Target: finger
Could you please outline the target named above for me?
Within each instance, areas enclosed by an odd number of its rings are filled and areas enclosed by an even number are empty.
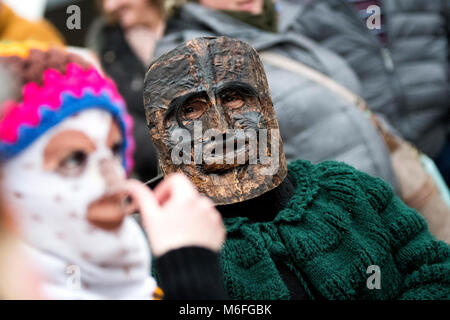
[[[139,212],[139,207],[134,198],[130,196],[125,199],[123,205],[125,212],[127,216]]]
[[[169,201],[178,201],[180,202],[186,199],[190,199],[197,196],[198,193],[194,186],[186,176],[182,174],[177,173],[169,176],[162,181],[154,190],[154,194],[156,198],[160,205],[164,205]]]
[[[223,226],[223,221],[222,217],[219,212],[215,211],[216,212],[212,212],[211,217],[215,223],[216,223]]]
[[[195,201],[196,201],[196,206],[204,211],[209,213],[213,213],[216,211],[214,203],[209,199],[205,197],[197,197]]]
[[[149,188],[140,182],[136,180],[128,180],[123,186],[123,190],[127,192],[133,199],[137,207],[138,207],[144,223],[148,222],[152,217],[152,215],[156,215],[161,211],[157,200],[154,195]]]

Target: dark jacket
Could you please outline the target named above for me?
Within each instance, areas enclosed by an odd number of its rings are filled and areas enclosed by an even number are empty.
[[[128,110],[134,121],[134,137],[136,144],[136,150],[134,154],[135,166],[134,171],[142,181],[147,181],[157,175],[157,153],[150,136],[146,122],[142,96],[144,79],[147,66],[144,66],[134,53],[126,41],[122,30],[117,26],[107,26],[99,19],[91,28],[88,39],[88,43],[89,47],[95,50],[99,56],[103,68],[106,74],[114,80],[117,86],[119,91],[127,103]]]
[[[371,109],[384,115],[403,136],[414,143],[423,151],[433,157],[437,155],[442,148],[450,127],[449,117],[450,103],[450,87],[448,79],[448,62],[449,52],[447,35],[448,29],[450,4],[449,0],[410,0],[380,1],[385,24],[384,29],[387,34],[387,45],[383,45],[370,32],[356,12],[345,0],[318,0],[310,1],[300,0],[295,7],[297,17],[290,27],[291,30],[308,36],[322,45],[339,54],[353,67],[362,83],[362,95],[368,102]],[[292,10],[291,5],[286,5],[282,10]]]
[[[395,178],[392,171],[388,152],[380,136],[375,128],[363,113],[339,95],[304,77],[289,71],[265,64],[265,68],[283,141],[285,153],[288,160],[305,159],[315,162],[327,160],[336,160],[345,162],[363,171],[382,178],[395,187]],[[163,39],[158,42],[155,57],[175,47],[185,41],[196,37],[222,35],[239,39],[248,42],[258,51],[268,51],[278,53],[305,64],[328,75],[356,93],[360,93],[360,83],[353,71],[342,58],[298,33],[290,31],[292,24],[296,21],[298,10],[294,4],[293,9],[284,10],[280,19],[280,33],[276,34],[262,31],[222,13],[201,6],[194,3],[190,3],[183,6],[177,15],[167,23],[166,34]]]

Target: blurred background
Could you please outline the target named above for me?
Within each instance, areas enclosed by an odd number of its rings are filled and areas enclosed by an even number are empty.
[[[450,243],[450,88],[450,0],[194,0],[0,0],[0,40],[13,41],[35,40],[53,45],[66,45],[67,49],[81,55],[115,81],[134,121],[133,137],[136,143],[133,177],[144,182],[154,180],[160,172],[156,150],[150,138],[142,97],[145,74],[152,59],[195,37],[228,36],[247,42],[261,53],[287,160],[304,159],[316,163],[328,160],[341,161],[387,182],[407,205],[417,210],[428,222],[430,231],[436,238]],[[0,207],[0,298],[36,297],[33,278],[14,275],[22,270],[14,262],[23,265],[13,243],[7,218],[13,211],[3,205],[3,214]],[[10,85],[10,78],[0,78],[0,103],[21,91]],[[68,29],[68,19],[74,12],[67,12],[70,5],[77,5],[81,11],[81,25],[79,29]],[[44,65],[52,59],[35,58],[35,65]],[[7,281],[20,278],[24,284]],[[31,69],[28,62],[19,66]],[[21,76],[22,68],[13,71]]]
[[[9,0],[4,0],[3,2],[16,12],[15,13],[29,20],[35,21],[44,17],[52,23],[60,32],[64,37],[68,45],[75,46],[84,46],[88,28],[99,12],[97,11],[96,1],[92,0],[29,0],[25,1]],[[68,4],[77,4],[81,9],[82,13],[82,28],[79,30],[70,30],[66,28],[66,21],[68,16],[66,12]]]

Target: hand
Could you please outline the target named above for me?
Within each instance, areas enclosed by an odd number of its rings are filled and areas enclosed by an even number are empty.
[[[136,180],[128,180],[124,187],[136,203],[141,214],[144,227],[148,235],[152,251],[155,256],[160,256],[172,250],[188,246],[195,246],[204,247],[215,251],[219,251],[225,239],[226,232],[222,222],[222,218],[211,200],[199,194],[188,178],[181,174],[175,174],[162,181],[152,193],[149,188]]]

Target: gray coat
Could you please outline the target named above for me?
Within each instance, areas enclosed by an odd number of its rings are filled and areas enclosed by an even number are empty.
[[[407,139],[413,142],[423,151],[434,157],[440,152],[449,130],[449,112],[450,108],[448,72],[448,60],[449,54],[447,34],[450,0],[381,0],[382,8],[388,40],[387,45],[383,46],[370,32],[368,28],[357,14],[349,5],[346,0],[320,0],[310,1],[298,0],[296,7],[296,22],[291,25],[291,30],[301,33],[313,39],[322,45],[339,54],[352,66],[362,83],[362,94],[372,110],[384,115],[395,128]],[[293,10],[288,4],[283,10]]]
[[[283,140],[287,160],[306,159],[316,163],[326,160],[336,160],[345,162],[363,171],[381,178],[395,186],[395,180],[390,163],[388,152],[378,132],[364,114],[335,93],[295,73],[266,64],[265,67]],[[158,43],[155,55],[156,57],[185,41],[199,36],[217,36],[222,35],[240,39],[249,43],[258,51],[267,51],[279,53],[306,64],[338,81],[354,92],[361,93],[360,83],[353,71],[343,59],[296,32],[290,32],[292,23],[296,21],[298,10],[285,10],[280,20],[280,33],[276,34],[264,32],[234,19],[220,12],[211,10],[196,4],[191,3],[183,6],[177,16],[168,23],[165,37]]]

